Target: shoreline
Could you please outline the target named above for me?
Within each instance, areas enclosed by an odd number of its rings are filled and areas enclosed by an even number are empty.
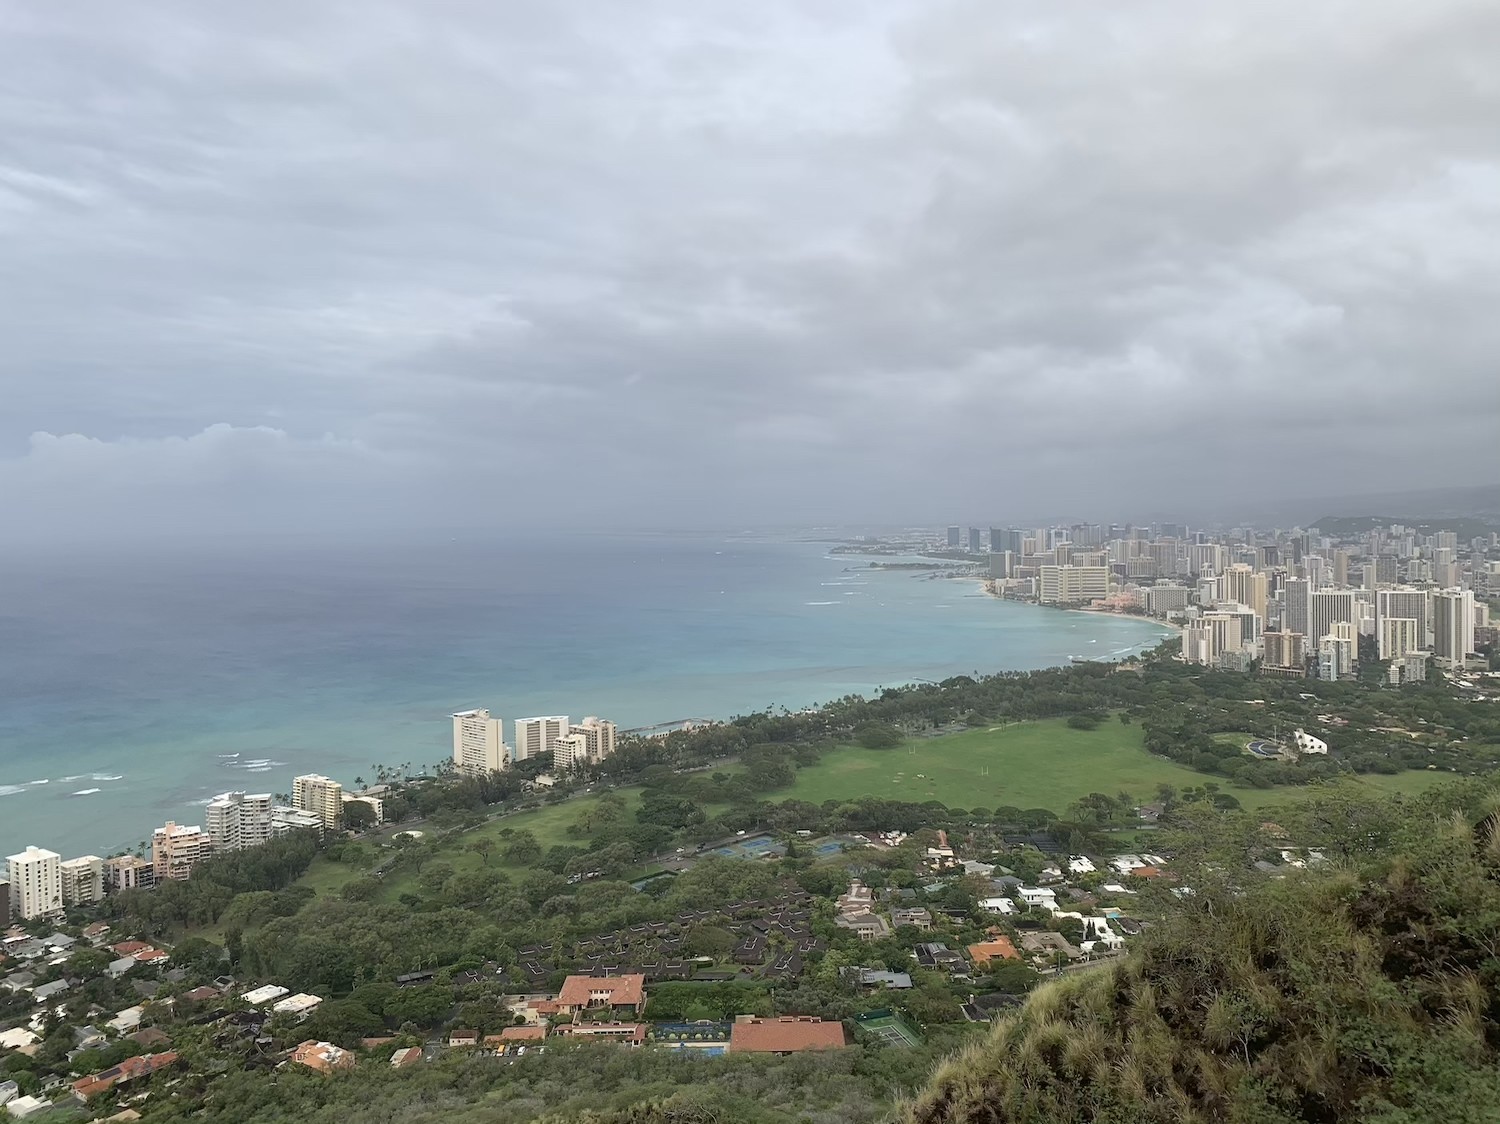
[[[1069,613],[1078,613],[1096,617],[1102,616],[1112,618],[1138,621],[1162,628],[1168,634],[1163,639],[1182,635],[1183,626],[1165,620],[1139,614],[1121,612],[1109,609],[1086,608],[1075,606],[1045,605],[1035,601],[1010,599],[997,592],[993,584],[995,579],[988,577],[973,577],[968,579],[977,582],[987,595],[998,600],[1040,609],[1045,609]]]

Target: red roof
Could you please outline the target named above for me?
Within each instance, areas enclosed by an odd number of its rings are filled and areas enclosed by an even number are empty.
[[[504,1028],[498,1037],[502,1041],[520,1041],[537,1040],[545,1038],[547,1034],[547,1027],[541,1025],[531,1026],[513,1026]]]
[[[148,963],[168,958],[169,954],[164,951],[152,948],[149,948],[144,951],[134,954],[137,962]]]
[[[175,1050],[162,1053],[142,1055],[125,1059],[117,1065],[73,1082],[74,1093],[85,1100],[111,1089],[116,1085],[149,1075],[176,1062],[180,1056]]]
[[[1161,876],[1162,872],[1158,867],[1150,865],[1133,868],[1130,872],[1131,876],[1141,878],[1153,878]]]
[[[737,1021],[731,1026],[730,1051],[785,1053],[808,1050],[842,1048],[848,1044],[843,1022],[823,1020],[809,1017],[788,1016],[779,1018],[767,1019],[756,1018]]]
[[[574,1007],[585,1007],[596,1001],[606,1003],[610,1006],[641,1006],[644,1002],[644,975],[634,974],[605,978],[571,975],[566,978],[558,997],[559,1004]]]
[[[988,941],[968,946],[969,953],[975,964],[981,967],[993,959],[1021,959],[1020,955],[1007,935],[997,935]]]
[[[138,941],[128,941],[111,946],[114,952],[121,956],[127,956],[153,949],[150,944]]]

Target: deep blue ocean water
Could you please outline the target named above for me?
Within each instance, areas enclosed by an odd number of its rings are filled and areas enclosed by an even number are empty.
[[[0,560],[0,857],[33,842],[71,855],[131,848],[167,818],[196,824],[207,798],[231,788],[285,793],[294,774],[318,770],[350,784],[377,762],[427,764],[449,755],[451,710],[483,706],[507,720],[531,714],[597,714],[629,727],[688,717],[724,717],[769,706],[795,708],[882,686],[967,672],[1043,667],[1080,655],[1102,658],[1157,642],[1165,630],[1142,621],[1055,611],[997,601],[972,582],[869,570],[863,557],[829,555],[825,544],[721,535],[600,535],[516,542],[414,541],[396,545],[214,545]]]

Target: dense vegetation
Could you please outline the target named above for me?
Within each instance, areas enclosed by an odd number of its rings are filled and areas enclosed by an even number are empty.
[[[1325,871],[1254,885],[1218,832],[1200,838],[1197,892],[1122,962],[1043,987],[984,1041],[946,1063],[903,1115],[908,1124],[1004,1121],[1062,1124],[1071,1121],[1374,1121],[1493,1121],[1500,1098],[1500,848],[1494,789],[1473,785],[1447,787],[1402,812],[1394,802],[1311,811],[1302,827],[1339,843],[1342,860]],[[1246,838],[1252,825],[1239,823],[1223,834]]]

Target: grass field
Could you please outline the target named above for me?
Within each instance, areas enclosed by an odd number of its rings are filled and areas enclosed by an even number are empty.
[[[776,792],[776,799],[799,799],[813,802],[871,796],[914,801],[937,800],[953,808],[995,807],[1046,808],[1062,815],[1071,803],[1093,791],[1114,795],[1122,790],[1141,800],[1153,798],[1157,784],[1166,783],[1178,788],[1199,787],[1216,779],[1146,752],[1140,727],[1107,720],[1094,730],[1076,730],[1060,718],[910,741],[889,751],[847,747],[826,753],[816,765],[798,771],[794,787]],[[1369,785],[1385,792],[1420,792],[1450,776],[1439,772],[1409,772],[1390,776],[1372,775],[1347,783]],[[1234,787],[1220,777],[1219,783],[1249,810],[1284,803],[1308,792],[1304,788],[1262,789]]]
[[[915,801],[937,800],[954,808],[992,807],[1047,808],[1061,814],[1071,802],[1094,791],[1113,795],[1122,790],[1144,800],[1152,797],[1159,782],[1178,787],[1201,786],[1208,777],[1144,751],[1140,727],[1107,720],[1094,730],[1076,730],[1057,719],[913,740],[889,751],[847,747],[826,753],[816,765],[799,770],[794,786],[775,795],[815,802],[866,796]]]

